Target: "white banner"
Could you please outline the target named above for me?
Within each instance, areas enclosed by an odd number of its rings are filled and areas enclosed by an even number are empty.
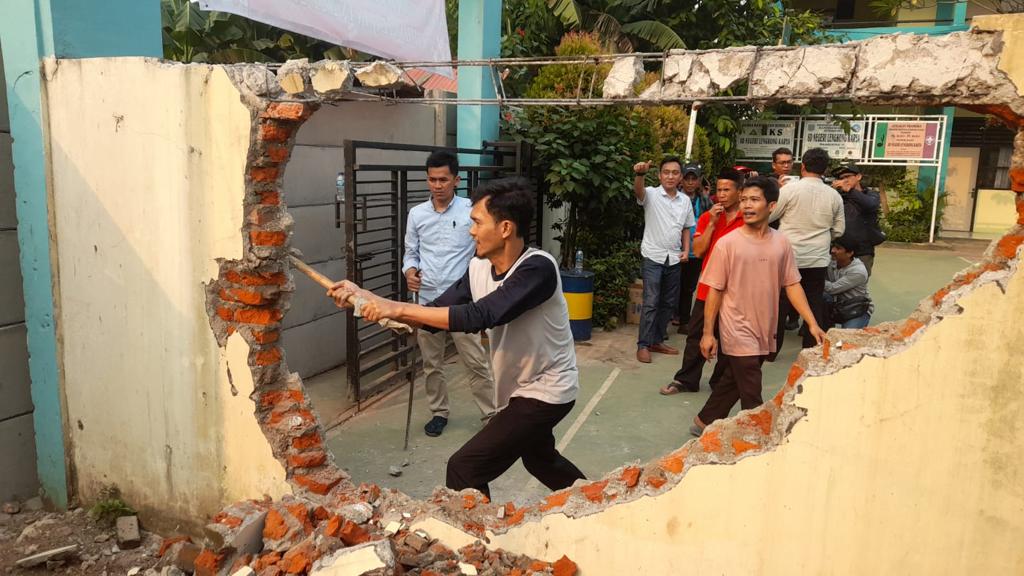
[[[205,10],[229,12],[283,29],[390,59],[410,61],[451,61],[444,0],[192,0]],[[430,70],[451,77],[453,72],[447,66]]]

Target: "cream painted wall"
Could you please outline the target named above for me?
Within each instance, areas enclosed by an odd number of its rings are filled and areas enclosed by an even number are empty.
[[[601,513],[574,520],[558,513],[492,538],[489,545],[552,560],[566,554],[580,565],[582,576],[602,574],[910,574],[1024,574],[1024,462],[1020,448],[1024,441],[1024,365],[1020,360],[1020,344],[1024,337],[1024,276],[1017,273],[1004,295],[995,284],[984,286],[960,301],[965,313],[942,320],[906,351],[887,359],[868,358],[834,375],[807,379],[796,402],[808,411],[783,444],[771,453],[749,457],[732,466],[703,465],[692,469],[676,487],[661,496],[610,507]]]
[[[58,266],[58,327],[71,452],[80,496],[88,502],[104,484],[117,484],[130,504],[144,512],[159,511],[161,521],[196,525],[229,501],[288,492],[283,468],[273,458],[253,416],[246,344],[237,336],[221,351],[208,324],[203,283],[217,276],[217,258],[236,259],[242,257],[243,174],[249,142],[250,115],[224,71],[210,67],[176,65],[134,58],[49,61],[46,66],[46,95],[53,189],[54,234]],[[232,394],[227,372],[230,367],[237,395]]]

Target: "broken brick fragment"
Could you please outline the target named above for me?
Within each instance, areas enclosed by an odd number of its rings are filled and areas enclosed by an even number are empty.
[[[278,164],[286,162],[289,158],[291,153],[290,149],[285,146],[279,145],[270,145],[266,148],[264,157],[274,163],[278,163]]]
[[[271,119],[261,120],[259,131],[259,139],[264,141],[273,142],[285,142],[291,137],[292,129],[281,123]]]
[[[257,573],[261,573],[267,567],[275,565],[280,561],[282,557],[281,552],[273,552],[267,553],[258,557],[252,567]]]
[[[352,546],[368,542],[371,538],[369,533],[360,526],[349,520],[345,520],[342,525],[337,537],[344,542],[346,546]]]
[[[242,272],[230,270],[224,273],[224,278],[231,283],[247,286],[279,286],[284,285],[287,281],[287,277],[284,273],[278,272],[268,272],[264,273],[256,272]]]
[[[544,504],[538,509],[542,512],[564,506],[568,500],[570,492],[566,490],[556,492],[550,495],[546,498]]]
[[[219,554],[207,549],[203,549],[195,559],[195,576],[216,576],[220,570],[226,554]]]
[[[250,178],[255,182],[274,182],[278,178],[279,172],[279,168],[271,166],[273,167],[255,167],[250,170]]]
[[[168,551],[171,548],[176,544],[180,542],[191,542],[191,538],[188,536],[177,536],[164,539],[157,553],[157,558],[162,558]]]
[[[722,448],[720,428],[712,430],[705,429],[704,432],[699,439],[700,444],[706,453],[716,453],[721,451]]]
[[[327,494],[347,476],[337,468],[331,467],[326,467],[308,474],[297,474],[292,477],[293,481],[302,487],[316,494],[323,495]]]
[[[633,488],[638,484],[641,473],[641,469],[638,467],[632,466],[624,469],[619,479],[625,484],[627,488]]]
[[[552,565],[554,576],[574,576],[578,570],[577,564],[564,555]]]
[[[280,192],[276,191],[264,191],[259,193],[260,195],[260,203],[266,205],[271,205],[275,206],[280,204]]]
[[[234,321],[247,324],[268,325],[279,321],[282,317],[281,311],[276,309],[250,308],[234,310],[233,317]]]
[[[731,442],[732,447],[735,454],[738,455],[753,449],[759,448],[759,445],[740,439],[733,439]]]
[[[297,102],[273,102],[260,115],[261,118],[269,118],[288,121],[299,121],[304,120],[310,116],[315,109],[308,104]]]
[[[327,454],[323,450],[319,451],[297,454],[292,454],[287,457],[287,461],[290,466],[294,468],[314,468],[324,465],[327,461]]]
[[[268,366],[276,364],[280,362],[282,358],[282,355],[279,348],[274,347],[262,350],[255,353],[254,363],[259,366]]]
[[[476,497],[472,494],[466,494],[462,496],[463,500],[463,507],[465,510],[469,510],[473,509],[476,505]]]
[[[283,555],[279,565],[286,574],[302,574],[307,573],[312,564],[318,557],[315,546],[311,537],[288,549]]]
[[[645,479],[645,483],[649,486],[655,489],[659,489],[667,483],[667,481],[664,477],[658,476],[650,476]]]
[[[283,231],[263,231],[253,230],[249,232],[250,241],[253,245],[260,246],[280,246],[284,245],[287,239],[287,233]]]
[[[603,480],[601,481],[593,482],[584,486],[580,489],[581,493],[591,502],[599,503],[603,501],[603,491],[608,484],[608,480]]]

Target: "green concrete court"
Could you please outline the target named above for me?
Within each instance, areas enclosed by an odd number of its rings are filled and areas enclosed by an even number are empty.
[[[590,477],[596,478],[625,463],[647,460],[675,449],[690,439],[687,429],[709,393],[705,384],[711,370],[706,367],[701,392],[664,397],[657,393],[679,367],[680,357],[654,354],[654,363],[645,366],[635,361],[636,326],[625,326],[613,332],[595,332],[593,341],[577,345],[581,379],[581,392],[573,410],[555,430],[564,454]],[[421,427],[430,419],[420,379],[416,386],[409,451],[403,451],[407,388],[394,394],[328,432],[328,443],[337,461],[358,482],[367,481],[398,489],[414,497],[427,498],[436,486],[443,485],[446,459],[480,428],[479,414],[466,385],[466,375],[457,359],[452,359],[449,368],[449,393],[452,405],[450,423],[441,437],[428,438]],[[979,241],[954,241],[943,249],[880,247],[869,289],[877,307],[871,324],[903,318],[914,309],[919,301],[950,281],[954,274],[979,259],[987,244]],[[490,486],[495,500],[522,504],[548,493],[518,463]],[[307,386],[324,423],[329,423],[343,405],[343,369],[308,379]],[[767,400],[777,392],[798,352],[798,336],[790,331],[780,358],[764,368],[764,396]],[[402,476],[389,477],[389,466],[402,466]],[[672,334],[671,344],[681,348],[683,336]]]

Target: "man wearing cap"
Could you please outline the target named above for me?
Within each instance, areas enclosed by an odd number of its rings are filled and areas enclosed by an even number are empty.
[[[694,228],[690,228],[691,236],[689,259],[681,264],[681,277],[677,312],[676,319],[678,323],[678,333],[685,335],[690,316],[693,298],[698,282],[702,267],[702,260],[693,252],[693,234]],[[702,168],[700,164],[690,162],[683,166],[682,190],[690,198],[695,221],[710,208],[712,204],[702,185]]]
[[[640,363],[651,363],[651,352],[679,355],[678,349],[665,344],[667,326],[674,311],[678,306],[681,264],[689,260],[691,234],[689,230],[695,227],[692,204],[688,196],[679,193],[678,187],[682,178],[682,163],[677,157],[667,157],[662,160],[659,170],[660,187],[646,187],[645,175],[651,166],[651,161],[634,164],[634,191],[637,203],[644,208],[645,226],[641,245],[643,288],[643,300],[636,358]]]
[[[870,277],[875,252],[874,247],[886,239],[878,226],[878,216],[880,205],[880,194],[873,189],[861,187],[862,177],[859,167],[851,163],[839,167],[832,173],[835,179],[833,183],[843,200],[846,228],[844,236],[853,246],[855,256],[863,263]]]

